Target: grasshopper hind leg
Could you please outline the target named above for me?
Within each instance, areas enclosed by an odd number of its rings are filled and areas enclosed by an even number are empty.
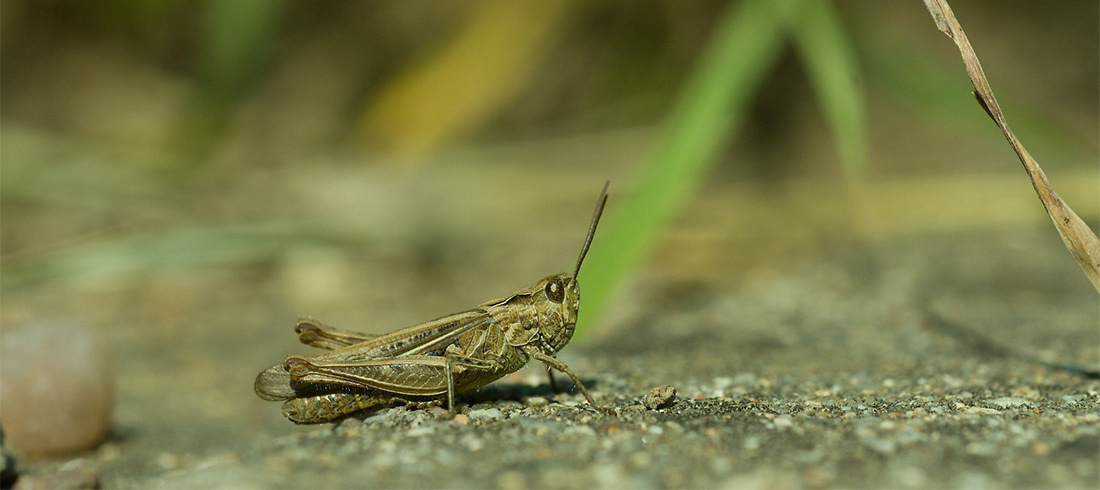
[[[282,407],[282,414],[288,419],[298,424],[314,424],[331,422],[357,412],[372,409],[382,408],[393,404],[393,400],[367,394],[338,392],[286,400]]]
[[[532,357],[546,364],[550,368],[557,370],[567,375],[585,398],[589,405],[599,412],[609,414],[614,414],[614,411],[609,408],[598,405],[589,393],[581,381],[564,363],[552,356],[547,355],[535,349],[529,349],[528,354]]]
[[[368,411],[372,412],[386,408],[402,405],[413,408],[428,408],[441,405],[443,401],[436,399],[419,400],[380,396],[372,394],[345,392],[335,392],[321,395],[317,395],[291,399],[283,403],[282,414],[288,419],[298,424],[317,424],[334,422],[359,412]]]
[[[377,335],[341,330],[326,325],[310,318],[300,318],[295,327],[295,331],[298,335],[300,342],[314,347],[331,350],[349,346],[376,338]]]

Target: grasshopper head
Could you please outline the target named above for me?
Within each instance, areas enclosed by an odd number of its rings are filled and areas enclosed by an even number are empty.
[[[573,274],[562,273],[550,276],[537,283],[534,291],[542,290],[538,299],[540,318],[540,332],[545,343],[556,353],[570,341],[575,329],[579,304],[579,290],[576,278],[593,239],[596,228],[606,203],[609,181],[604,187],[598,199],[586,237],[581,249]]]
[[[563,273],[546,277],[535,286],[542,291],[537,294],[537,303],[540,316],[539,329],[545,344],[551,348],[553,352],[557,352],[568,343],[574,333],[579,305],[579,295],[578,284],[572,275]]]

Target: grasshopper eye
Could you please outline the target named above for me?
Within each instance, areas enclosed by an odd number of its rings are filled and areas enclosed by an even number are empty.
[[[559,278],[556,277],[545,285],[545,293],[550,300],[556,303],[561,303],[564,298],[564,286]]]

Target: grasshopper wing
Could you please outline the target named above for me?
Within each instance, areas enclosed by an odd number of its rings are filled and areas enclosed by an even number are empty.
[[[288,400],[322,390],[328,385],[338,385],[386,391],[410,395],[438,395],[447,391],[448,371],[453,366],[477,367],[478,362],[474,360],[459,362],[452,360],[450,368],[442,355],[448,345],[456,344],[463,333],[492,323],[492,317],[482,308],[451,315],[339,348],[310,357],[289,356],[283,364],[273,366],[261,372],[255,380],[254,388],[258,396],[267,400]],[[339,331],[310,320],[299,321],[299,334],[313,332],[322,335],[314,346],[331,345],[336,338],[347,339],[346,332]]]
[[[298,393],[291,385],[291,380],[290,375],[286,371],[283,364],[277,364],[266,369],[260,372],[254,383],[254,389],[257,395],[264,400],[275,401],[289,400],[298,397]]]
[[[491,323],[492,319],[485,310],[475,309],[454,314],[371,338],[364,341],[311,356],[310,360],[319,363],[355,362],[376,359],[392,358],[412,354],[430,354],[434,351],[442,349],[457,339],[459,335],[477,327]]]
[[[406,356],[394,358],[369,360],[352,363],[335,363],[317,364],[304,357],[290,356],[285,363],[286,371],[293,381],[305,383],[317,383],[329,385],[341,385],[411,396],[433,396],[447,393],[454,367],[461,366],[468,369],[487,369],[492,367],[490,363],[467,358],[452,358],[441,356]]]

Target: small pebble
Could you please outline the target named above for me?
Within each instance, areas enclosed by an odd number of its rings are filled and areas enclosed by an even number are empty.
[[[536,397],[529,397],[524,400],[527,406],[536,408],[543,407],[547,406],[549,402],[546,398],[542,397],[534,396]]]
[[[676,391],[674,387],[667,385],[661,387],[653,388],[643,399],[643,404],[650,410],[656,410],[670,406],[674,400],[676,395]]]
[[[1029,401],[1025,399],[1016,397],[1002,397],[995,399],[987,400],[987,404],[992,405],[998,408],[1004,409],[1030,405]]]
[[[434,406],[427,409],[427,411],[431,416],[432,418],[441,420],[451,417],[451,412],[448,410],[439,406]]]
[[[481,409],[469,411],[468,415],[471,420],[488,421],[498,419],[503,416],[502,412],[498,409],[494,408],[488,409]]]
[[[113,378],[108,341],[102,333],[84,326],[49,323],[37,323],[10,330],[5,329],[0,347],[0,414],[6,443],[20,453],[33,456],[70,453],[91,449],[105,439],[110,422],[113,398]]]

